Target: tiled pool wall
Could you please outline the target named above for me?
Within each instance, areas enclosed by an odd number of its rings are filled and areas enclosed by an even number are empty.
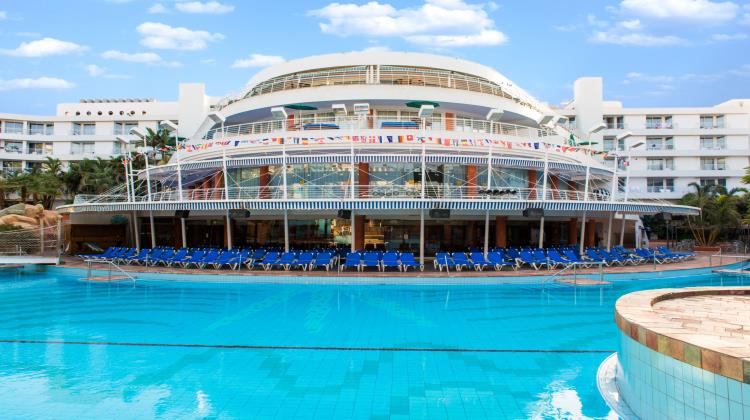
[[[632,410],[642,419],[717,419],[750,420],[750,385],[693,366],[652,350],[624,334],[619,332],[619,347],[618,358],[620,366],[617,372],[617,383],[620,395]]]

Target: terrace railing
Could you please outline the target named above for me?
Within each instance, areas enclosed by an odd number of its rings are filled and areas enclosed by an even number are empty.
[[[542,188],[529,188],[495,187],[489,189],[482,186],[425,185],[423,190],[420,184],[408,185],[357,185],[353,187],[347,184],[335,185],[314,185],[292,184],[285,194],[282,186],[231,187],[227,190],[222,188],[183,189],[182,194],[177,190],[153,192],[150,199],[146,196],[137,195],[134,202],[225,201],[264,200],[352,200],[370,200],[375,199],[398,200],[488,200],[557,201],[591,201],[602,202],[612,200],[609,195],[599,191],[586,194],[581,191],[569,190],[547,189],[545,194]],[[76,197],[75,204],[103,203],[122,203],[129,202],[127,194],[98,196],[80,195]],[[615,197],[617,202],[626,201],[620,197]]]
[[[552,130],[478,119],[433,117],[429,118],[370,116],[349,116],[333,117],[315,117],[292,120],[271,120],[225,126],[207,131],[203,139],[221,139],[229,137],[286,132],[333,130],[340,130],[344,135],[348,131],[357,130],[375,129],[382,130],[413,130],[415,134],[421,131],[443,131],[481,133],[511,136],[528,139],[537,139],[556,134]]]

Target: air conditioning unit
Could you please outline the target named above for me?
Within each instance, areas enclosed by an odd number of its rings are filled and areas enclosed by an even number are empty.
[[[369,114],[370,107],[369,103],[357,103],[353,104],[353,113],[356,115],[365,115]]]

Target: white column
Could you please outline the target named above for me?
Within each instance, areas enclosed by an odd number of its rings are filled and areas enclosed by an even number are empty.
[[[611,250],[611,244],[612,228],[613,224],[614,212],[611,212],[609,215],[608,223],[607,236],[607,240],[606,244],[607,248],[607,252]]]
[[[224,191],[224,199],[227,200],[229,199],[229,187],[228,174],[226,162],[226,151],[224,148],[222,156],[222,164]],[[286,164],[284,167],[284,184],[286,188]]]
[[[289,236],[288,215],[288,211],[286,208],[284,211],[284,244],[285,252],[289,252],[290,247],[289,246]]]
[[[132,160],[129,154],[128,156],[128,169],[129,167],[128,175],[129,173],[127,182],[130,184],[130,194],[129,201],[135,202],[135,186],[133,178],[133,173]]]
[[[178,151],[176,152],[177,156],[177,167],[178,189],[178,195],[179,201],[183,201],[183,197],[182,176],[181,169],[180,156],[180,152]]]
[[[584,211],[582,219],[581,227],[580,231],[579,248],[579,252],[582,256],[583,254],[585,238],[585,229],[587,216],[587,212],[585,211]]]
[[[489,223],[490,219],[489,214],[489,210],[486,210],[485,215],[484,237],[484,245],[483,250],[485,258],[487,257],[489,249]]]
[[[618,181],[617,171],[618,167],[618,156],[614,156],[614,167],[613,174],[611,191],[610,198],[611,201],[615,201],[615,198],[618,188],[619,190]]]
[[[355,171],[354,148],[354,144],[353,137],[350,136],[350,159],[351,171],[350,169],[351,198],[352,202],[355,198]],[[352,244],[354,242],[352,236]]]
[[[424,209],[420,209],[420,225],[419,250],[419,254],[420,264],[424,265],[424,247],[425,243],[424,238],[425,234],[424,217]]]
[[[153,211],[150,210],[149,213],[150,224],[151,242],[152,249],[156,247],[155,228],[154,222]]]
[[[425,194],[426,182],[426,140],[423,136],[422,141],[421,166],[421,199],[424,200],[426,196]]]
[[[351,241],[351,252],[355,252],[356,251],[355,244],[355,212],[352,208],[351,213],[350,219]]]
[[[186,228],[186,221],[185,217],[180,219],[181,223],[181,228],[182,246],[183,248],[187,248]]]
[[[126,180],[126,193],[128,198],[127,201],[130,201],[131,195],[129,177],[128,162],[129,156],[128,156],[123,164],[124,168],[124,172]]]
[[[150,174],[149,163],[148,154],[144,154],[145,160],[146,179],[147,183],[147,197],[149,202],[153,201],[152,200],[151,189]]]
[[[540,220],[540,228],[539,235],[538,248],[542,249],[544,246],[544,232],[545,218],[543,215]]]
[[[626,216],[623,212],[621,222],[621,227],[619,244],[621,247],[624,246],[624,239],[626,220]]]
[[[139,232],[137,212],[133,210],[132,215],[133,229],[136,248],[139,252],[141,248],[140,243],[140,236]]]
[[[232,233],[231,222],[230,213],[228,209],[226,211],[225,224],[227,225],[225,226],[227,238],[227,249],[232,251],[233,247],[233,242]]]

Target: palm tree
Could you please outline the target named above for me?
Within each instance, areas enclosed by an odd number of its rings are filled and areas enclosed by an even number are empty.
[[[146,128],[147,133],[144,140],[146,146],[151,147],[152,151],[149,155],[153,160],[157,152],[161,152],[163,157],[162,159],[155,163],[156,165],[165,163],[168,159],[168,152],[172,146],[174,148],[174,140],[171,136],[170,132],[164,128],[161,128],[155,131],[150,128]]]
[[[687,217],[688,226],[699,246],[711,246],[726,232],[740,225],[741,221],[741,214],[740,210],[742,199],[738,193],[747,191],[742,188],[734,188],[728,192],[724,187],[713,185],[701,185],[697,183],[688,184],[696,190],[687,194],[681,200],[683,204],[700,208],[702,212],[697,216],[691,216]]]

